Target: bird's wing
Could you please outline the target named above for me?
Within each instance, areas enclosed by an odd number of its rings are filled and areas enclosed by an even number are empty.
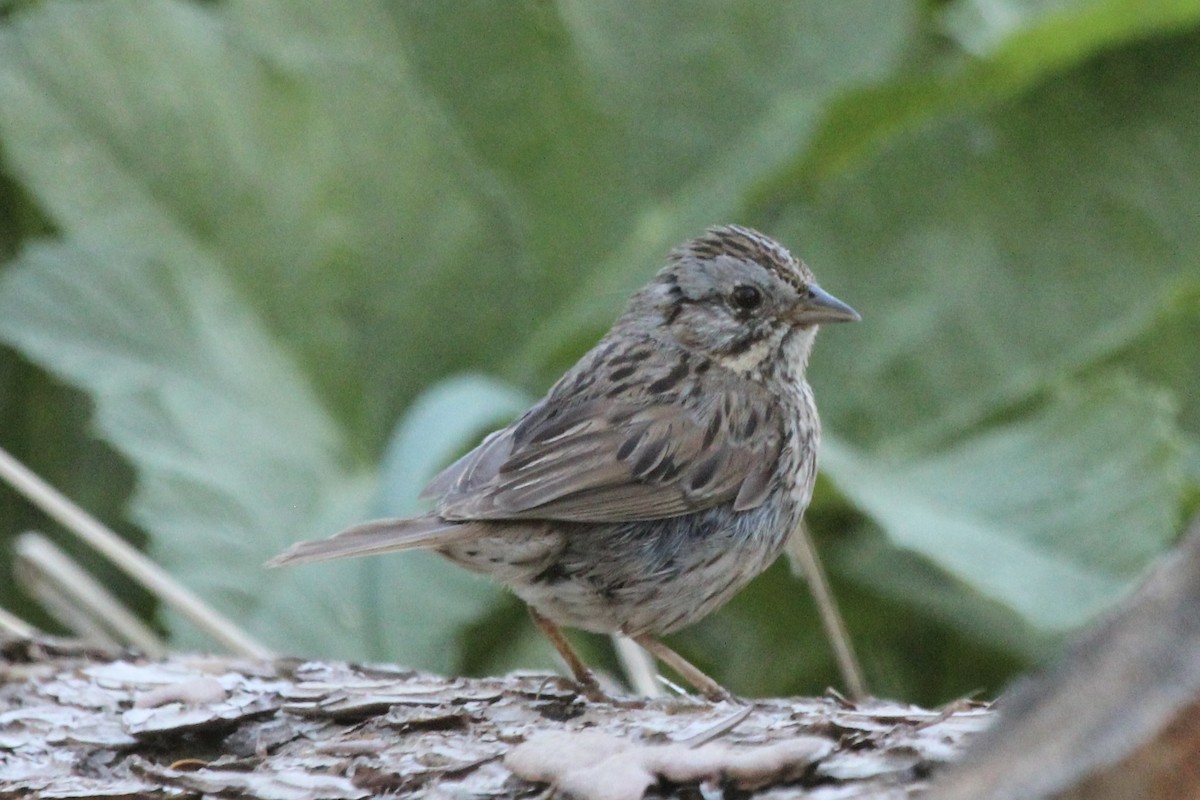
[[[435,512],[445,520],[500,519],[548,519],[594,522],[616,522],[675,516],[730,501],[739,510],[757,507],[768,495],[784,443],[781,411],[760,385],[744,381],[735,392],[728,381],[707,381],[701,386],[696,376],[675,382],[669,390],[648,391],[657,381],[645,380],[614,397],[555,391],[508,428],[498,431],[436,478],[424,493],[439,499]],[[693,399],[685,403],[681,398],[690,392]]]

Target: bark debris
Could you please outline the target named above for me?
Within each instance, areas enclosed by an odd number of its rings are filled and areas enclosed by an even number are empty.
[[[181,655],[153,661],[128,653],[108,653],[61,641],[21,639],[0,642],[0,800],[31,797],[140,799],[222,797],[300,800],[432,796],[487,798],[546,797],[548,788],[590,800],[635,800],[643,794],[713,798],[728,794],[777,798],[909,797],[923,787],[929,774],[956,757],[968,739],[987,724],[991,711],[971,703],[940,712],[880,700],[854,704],[836,696],[756,700],[746,705],[709,702],[691,697],[651,700],[633,707],[587,702],[561,677],[533,674],[478,679],[446,678],[393,666]]]

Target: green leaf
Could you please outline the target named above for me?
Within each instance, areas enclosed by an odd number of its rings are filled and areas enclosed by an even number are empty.
[[[1152,326],[1127,347],[1100,365],[1097,369],[1105,369],[1117,365],[1136,374],[1146,380],[1169,389],[1180,410],[1180,425],[1185,434],[1185,463],[1192,495],[1187,505],[1190,513],[1200,512],[1200,369],[1196,369],[1200,338],[1200,278],[1195,278],[1180,288]]]
[[[238,294],[258,311],[265,326],[286,341],[321,396],[347,428],[354,450],[374,453],[419,383],[413,376],[454,371],[476,357],[497,357],[521,327],[501,302],[479,306],[473,324],[446,338],[444,310],[460,302],[464,284],[495,298],[522,298],[536,282],[536,274],[516,268],[522,261],[509,213],[463,165],[461,153],[411,80],[386,15],[367,2],[342,9],[323,3],[297,14],[293,3],[263,2],[225,8],[167,0],[108,0],[96,3],[45,3],[20,15],[0,34],[0,129],[8,167],[62,231],[94,242],[147,249],[166,259],[197,253],[222,265]]]
[[[1192,0],[954,0],[940,14],[941,28],[965,52],[979,58],[990,58],[996,62],[992,69],[1032,75],[1046,72],[1049,67],[1069,66],[1101,50],[1154,35],[1186,29],[1200,19],[1200,4]]]
[[[495,601],[495,588],[425,553],[268,572],[263,563],[297,539],[323,537],[361,518],[374,482],[350,470],[344,441],[301,373],[210,264],[166,265],[133,252],[114,253],[62,244],[32,247],[0,282],[0,337],[93,393],[98,431],[140,469],[131,515],[155,535],[150,551],[176,577],[268,644],[282,652],[350,658],[391,658],[443,671],[454,667],[460,626],[477,618]],[[396,463],[428,472],[436,468],[417,427],[429,425],[431,403],[467,422],[469,391],[490,409],[506,397],[511,405],[523,399],[480,381],[458,381],[417,406],[398,439],[417,449],[397,454]],[[203,648],[207,641],[171,615],[176,644]],[[86,284],[75,279],[85,264],[92,275]]]
[[[857,4],[849,25],[846,11],[832,12],[819,0],[779,3],[762,0],[737,3],[641,4],[635,14],[622,2],[509,3],[500,14],[493,5],[437,1],[395,4],[396,26],[420,78],[479,162],[489,168],[516,201],[536,259],[559,266],[550,297],[575,288],[572,271],[588,272],[638,225],[639,216],[688,184],[696,171],[741,146],[765,118],[778,117],[783,106],[800,107],[792,140],[803,139],[818,102],[845,84],[880,77],[899,56],[916,19],[913,4],[875,0]],[[727,199],[738,196],[740,184],[724,186]]]
[[[1200,251],[1200,146],[1191,109],[1200,103],[1200,88],[1192,78],[1200,64],[1200,40],[1193,36],[1153,55],[1133,53],[1088,67],[1038,92],[984,113],[952,117],[893,142],[886,153],[826,184],[817,195],[778,208],[784,236],[812,266],[822,284],[863,313],[864,323],[822,332],[810,372],[824,420],[850,442],[916,452],[964,432],[1120,351],[1150,327],[1194,270]]]
[[[712,159],[739,149],[752,156],[749,134],[764,120],[777,115],[782,106],[793,107],[791,150],[805,138],[822,102],[849,86],[881,79],[901,58],[919,19],[916,4],[883,0],[836,5],[808,0],[780,4],[772,0],[745,0],[735,4],[714,0],[677,4],[643,4],[632,14],[627,2],[570,0],[560,6],[577,52],[606,116],[620,120],[625,138],[635,145],[628,152],[634,172],[656,192],[677,193],[696,173],[708,171]],[[744,184],[726,183],[726,192]]]
[[[765,196],[826,179],[864,159],[890,139],[939,117],[1005,100],[1054,75],[1075,68],[1101,53],[1154,36],[1164,36],[1189,30],[1200,20],[1200,3],[1195,0],[960,0],[948,4],[939,15],[941,31],[963,50],[948,55],[939,47],[930,44],[923,58],[914,59],[923,68],[907,70],[889,81],[846,94],[833,103],[810,147],[800,150],[794,165],[761,192]]]
[[[401,30],[421,78],[480,162],[488,167],[519,206],[534,258],[547,267],[528,308],[514,308],[512,313],[546,320],[507,362],[505,373],[527,385],[545,385],[608,327],[626,296],[660,266],[670,248],[715,223],[736,220],[746,189],[774,172],[810,134],[826,102],[847,87],[884,77],[901,57],[918,19],[915,4],[882,0],[833,7],[818,0],[642,4],[632,15],[627,3],[583,1],[550,6],[515,2],[499,17],[490,8],[443,1],[398,5]]]
[[[792,200],[769,211],[824,285],[864,313],[862,325],[822,332],[810,373],[826,426],[857,447],[853,465],[895,459],[916,467],[950,441],[963,446],[988,425],[1021,419],[1030,404],[1074,375],[1091,375],[1101,363],[1138,371],[1138,359],[1127,348],[1150,331],[1193,275],[1200,241],[1194,221],[1200,214],[1200,153],[1189,108],[1200,102],[1192,76],[1200,59],[1200,46],[1195,35],[1116,53],[984,112],[963,108],[890,140],[885,148],[826,181],[790,183]],[[1030,586],[1070,587],[1078,607],[1061,619],[1036,623],[1060,628],[1082,618],[1125,585],[1125,576],[1112,577],[1016,542],[973,516],[951,518],[960,535],[945,550],[926,540],[915,551],[948,569],[967,586],[1009,603],[997,573],[1021,571]],[[932,509],[917,503],[908,522],[890,516],[888,530],[918,537]],[[855,478],[843,475],[838,483],[876,519],[884,512],[863,484],[851,493]],[[967,569],[973,548],[988,543],[997,575]],[[1179,512],[1178,475],[1159,472],[1170,511]],[[1152,379],[1177,391],[1189,371],[1176,359],[1170,381],[1161,370]],[[1181,337],[1161,346],[1193,361],[1196,347]],[[1143,558],[1168,541],[1161,526],[1152,528]],[[910,605],[922,602],[920,585],[912,584]],[[1065,537],[1075,530],[1069,520],[1058,520]],[[1028,620],[1034,609],[1014,604]],[[1078,430],[1079,437],[1099,435],[1099,430]],[[824,462],[834,471],[836,453]]]
[[[319,534],[362,499],[364,487],[347,472],[345,445],[306,381],[217,272],[200,264],[167,264],[143,253],[62,244],[31,247],[0,280],[0,338],[92,394],[99,433],[140,469],[131,513],[137,522],[155,533],[150,549],[173,574],[273,646],[295,652],[351,649],[355,643],[335,624],[329,632],[295,623],[292,640],[281,635],[291,616],[332,622],[339,599],[330,582],[303,594],[303,604],[285,611],[259,590],[288,579],[265,572],[263,562],[298,535]],[[181,640],[194,645],[203,640],[190,634]],[[77,279],[86,268],[89,280]]]
[[[1181,426],[1194,437],[1200,440],[1200,370],[1196,369],[1196,357],[1200,340],[1200,275],[1196,275],[1182,283],[1180,290],[1172,295],[1153,325],[1127,347],[1114,355],[1105,365],[1119,365],[1134,372],[1150,381],[1170,388],[1180,406]]]
[[[1067,390],[1032,417],[986,433],[945,451],[920,459],[874,459],[834,441],[825,445],[822,464],[841,490],[882,527],[897,546],[915,551],[984,594],[1009,606],[1034,625],[1048,630],[1066,630],[1083,622],[1118,595],[1140,571],[1175,536],[1183,477],[1173,406],[1163,393],[1128,379],[1110,377]]]

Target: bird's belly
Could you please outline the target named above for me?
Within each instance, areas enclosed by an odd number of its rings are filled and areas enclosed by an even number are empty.
[[[562,580],[553,585],[540,582],[513,585],[513,590],[526,602],[548,617],[562,625],[600,633],[620,632],[632,636],[642,634],[661,635],[681,629],[705,617],[723,605],[773,560],[759,550],[745,555],[733,551],[717,554],[706,560],[681,566],[670,574],[651,579],[643,572],[610,567]]]
[[[548,523],[512,523],[493,527],[494,533],[473,543],[449,548],[443,553],[461,565],[491,576],[510,587],[521,599],[558,624],[595,632],[658,635],[678,630],[712,613],[774,561],[800,517],[800,505],[785,497],[745,512],[735,512],[727,506],[669,519],[618,524]]]

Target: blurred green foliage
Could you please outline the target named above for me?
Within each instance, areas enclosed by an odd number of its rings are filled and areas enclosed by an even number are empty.
[[[1200,0],[998,0],[629,4],[615,1],[291,3],[271,1],[96,0],[4,4],[0,32],[0,443],[133,538],[182,580],[279,651],[479,671],[550,663],[517,604],[495,588],[424,553],[266,573],[259,564],[294,540],[325,535],[372,514],[415,511],[415,491],[436,468],[537,395],[605,330],[628,294],[656,269],[668,249],[710,224],[736,220],[781,238],[866,319],[822,335],[810,373],[828,430],[823,479],[809,517],[876,692],[932,703],[1000,683],[1121,593],[1175,536],[1200,487]],[[674,642],[736,692],[817,692],[838,680],[805,589],[780,563],[724,610]],[[0,490],[0,545],[39,519],[9,491]],[[165,611],[159,618],[181,648],[208,643]],[[7,580],[0,580],[0,604],[42,621]],[[610,659],[604,639],[586,639],[594,658]],[[149,600],[123,589],[148,614]]]

